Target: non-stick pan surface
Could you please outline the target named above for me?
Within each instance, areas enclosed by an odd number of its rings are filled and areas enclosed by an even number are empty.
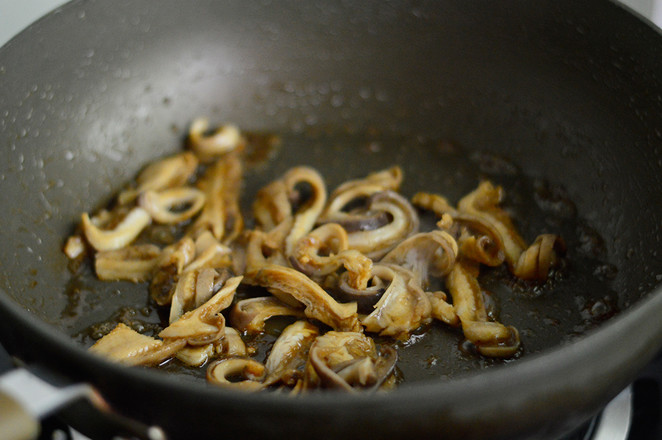
[[[0,137],[4,154],[0,170],[2,216],[0,266],[1,340],[10,350],[27,360],[45,363],[77,380],[91,380],[123,412],[164,426],[175,438],[211,433],[269,437],[284,430],[293,436],[426,435],[471,438],[536,435],[549,438],[580,423],[623,387],[662,345],[661,296],[654,293],[660,277],[660,182],[662,135],[662,36],[610,2],[359,2],[116,2],[74,2],[44,18],[0,50]],[[539,232],[561,232],[569,242],[569,276],[534,295],[495,287],[503,321],[523,329],[524,357],[503,367],[466,355],[458,348],[459,332],[440,330],[405,348],[401,369],[409,382],[388,396],[312,395],[299,400],[276,395],[239,395],[147,371],[115,367],[90,356],[70,339],[86,340],[85,329],[93,323],[110,319],[126,303],[138,311],[148,305],[145,286],[96,283],[89,278],[73,279],[60,248],[81,213],[101,206],[148,161],[177,150],[192,117],[232,122],[248,130],[281,135],[281,146],[247,172],[246,196],[296,163],[316,166],[332,187],[343,181],[396,163],[404,167],[407,196],[419,189],[439,191],[456,200],[485,176],[507,187],[509,208],[524,221],[523,231],[529,240]]]

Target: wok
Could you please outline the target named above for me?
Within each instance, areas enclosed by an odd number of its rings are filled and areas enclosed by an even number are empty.
[[[3,155],[0,165],[0,239],[0,342],[21,361],[43,365],[76,381],[92,383],[119,412],[163,427],[171,438],[338,437],[554,438],[584,422],[627,385],[662,346],[660,228],[662,157],[662,38],[657,30],[610,1],[432,1],[305,2],[166,0],[160,2],[74,1],[43,18],[0,49],[0,137]],[[565,227],[572,245],[568,260],[577,267],[610,274],[604,285],[580,274],[555,292],[513,301],[501,297],[503,320],[529,330],[523,337],[526,353],[521,359],[496,365],[457,355],[458,334],[449,331],[415,346],[423,350],[410,363],[415,366],[427,350],[436,350],[439,368],[424,368],[396,391],[374,395],[315,394],[296,399],[277,394],[236,394],[178,376],[120,367],[89,355],[75,339],[87,325],[107,318],[124,303],[146,306],[145,286],[110,286],[88,280],[74,287],[61,246],[82,212],[101,206],[147,162],[177,150],[192,118],[200,115],[283,137],[283,147],[247,175],[247,195],[295,163],[317,166],[333,185],[395,162],[404,166],[406,195],[419,188],[444,192],[455,200],[487,174],[506,186],[514,210],[533,219],[525,236],[540,228]],[[547,182],[575,204],[556,201],[573,212],[551,225],[534,208],[536,183]],[[608,295],[619,313],[599,325],[577,328],[578,303],[598,300]]]

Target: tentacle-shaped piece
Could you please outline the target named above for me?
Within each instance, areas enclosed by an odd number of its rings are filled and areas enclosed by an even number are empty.
[[[440,195],[431,193],[419,192],[412,197],[412,203],[419,208],[431,211],[439,217],[441,217],[446,214],[453,216],[457,215],[457,210],[450,204],[446,198]]]
[[[558,256],[565,251],[565,245],[561,237],[551,234],[543,234],[538,236],[532,245],[524,252],[520,256],[514,270],[514,275],[522,279],[535,280],[543,280],[547,279],[550,269],[554,268],[558,263]]]
[[[205,195],[206,202],[199,216],[189,228],[187,234],[195,238],[205,231],[210,231],[216,239],[228,243],[234,240],[240,233],[243,228],[243,219],[239,206],[239,196],[243,171],[241,161],[238,154],[229,153],[210,165],[198,182],[198,187]]]
[[[266,265],[271,264],[286,266],[287,262],[281,251],[283,240],[278,239],[274,242],[271,240],[274,236],[273,232],[278,230],[272,230],[270,234],[261,231],[253,230],[249,232],[248,243],[246,247],[246,267],[245,274],[247,283],[254,283],[252,279],[252,275],[256,274],[259,269]],[[281,234],[279,237],[284,238]]]
[[[306,318],[302,309],[293,307],[281,301],[274,297],[268,297],[259,297],[244,299],[236,302],[232,308],[230,314],[230,321],[234,327],[241,331],[251,334],[259,333],[264,331],[266,321],[270,318],[276,316],[293,316],[299,318]]]
[[[290,268],[271,264],[267,264],[258,269],[256,273],[246,275],[256,284],[264,287],[276,297],[290,304],[292,298],[305,305],[305,313],[307,317],[318,320],[337,330],[344,331],[356,331],[360,329],[358,319],[356,303],[341,304],[336,301],[316,283],[302,273]]]
[[[503,249],[502,241],[498,235],[493,235],[491,231],[487,231],[483,234],[480,233],[481,225],[480,221],[474,221],[467,216],[457,216],[458,221],[464,220],[464,224],[469,226],[471,232],[464,227],[458,239],[458,244],[462,255],[468,258],[491,267],[496,267],[503,263],[505,259],[505,253]]]
[[[481,290],[477,280],[478,268],[476,264],[466,260],[460,260],[455,265],[446,280],[448,288],[452,296],[454,309],[460,319],[465,337],[474,344],[480,353],[486,356],[497,357],[509,357],[516,353],[520,344],[519,334],[515,328],[511,326],[507,327],[498,322],[489,321],[485,307]]]
[[[342,266],[348,271],[347,279],[349,286],[355,289],[365,289],[371,276],[372,260],[355,250],[348,250],[348,239],[347,232],[339,224],[329,223],[315,229],[298,241],[290,257],[290,262],[294,268],[312,277],[320,277],[334,272]]]
[[[374,307],[374,311],[360,321],[365,327],[366,331],[392,336],[398,339],[406,339],[411,332],[430,320],[431,316],[431,307],[430,300],[415,279],[415,275],[410,271],[398,266],[378,263],[373,266],[373,275],[388,283],[388,287]]]
[[[192,151],[199,157],[202,162],[208,163],[228,152],[242,148],[245,142],[238,128],[234,125],[223,125],[219,127],[210,135],[205,134],[209,127],[208,119],[199,118],[194,120],[189,129],[188,143]]]
[[[142,282],[150,279],[158,261],[161,251],[157,246],[149,244],[130,246],[115,250],[98,252],[95,256],[95,271],[99,279],[108,281],[113,280],[123,280],[135,282]]]
[[[448,232],[435,230],[430,232],[416,234],[399,243],[396,247],[383,257],[379,263],[394,264],[410,270],[414,273],[416,281],[424,288],[428,282],[428,275],[440,277],[449,273],[458,254],[458,246],[454,238]]]
[[[389,215],[390,220],[386,225],[372,230],[355,231],[348,234],[349,248],[358,250],[373,260],[379,259],[393,248],[397,243],[418,231],[419,225],[418,215],[412,205],[402,196],[392,191],[384,191],[375,194],[369,199],[367,210],[371,212],[384,212]]]
[[[252,359],[240,358],[229,358],[216,361],[209,365],[207,369],[207,380],[211,383],[215,385],[247,391],[257,391],[264,388],[262,382],[266,373],[266,369],[264,365],[259,362]],[[241,376],[242,380],[234,381],[229,379]]]
[[[325,205],[327,197],[326,185],[321,175],[315,169],[308,167],[295,167],[288,171],[283,178],[283,181],[288,193],[290,200],[294,200],[300,197],[297,186],[301,184],[308,184],[312,192],[309,198],[302,206],[298,208],[294,216],[292,227],[285,240],[285,255],[290,256],[297,242],[312,230],[317,220]]]
[[[133,201],[142,193],[146,191],[158,191],[169,188],[180,186],[186,183],[191,176],[195,173],[198,165],[198,160],[194,154],[190,152],[183,152],[160,160],[151,164],[141,171],[136,179],[137,187],[133,189],[128,189],[120,193],[118,197],[118,201],[122,206]]]
[[[81,217],[83,231],[87,240],[96,250],[101,251],[115,250],[126,246],[133,242],[138,236],[151,222],[151,217],[147,211],[139,207],[135,207],[112,229],[101,229],[94,224],[87,213],[83,213]]]
[[[197,214],[203,207],[205,203],[205,194],[201,191],[197,189],[189,187],[177,187],[159,191],[146,191],[139,196],[138,201],[138,205],[145,209],[150,215],[154,221],[164,224],[176,224],[188,220]]]
[[[526,244],[515,228],[509,215],[499,205],[503,197],[503,189],[499,186],[494,186],[488,181],[482,181],[476,189],[461,199],[458,205],[459,214],[466,214],[477,220],[487,229],[492,232],[490,235],[499,237],[502,244],[506,262],[511,270],[513,271],[521,254],[526,247]]]
[[[399,187],[402,181],[402,170],[396,166],[391,168],[377,172],[371,173],[367,177],[348,181],[342,184],[333,191],[323,212],[320,216],[319,221],[323,223],[331,222],[338,223],[344,226],[347,223],[355,224],[357,219],[354,215],[345,211],[346,207],[356,202],[368,198],[376,193],[389,190],[396,191]],[[364,229],[359,226],[355,226],[347,229],[356,230]]]

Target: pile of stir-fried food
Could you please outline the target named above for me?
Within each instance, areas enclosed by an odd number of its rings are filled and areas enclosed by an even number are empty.
[[[169,324],[155,337],[144,335],[121,323],[90,347],[92,352],[126,365],[157,366],[173,358],[193,367],[205,366],[210,383],[247,390],[288,389],[295,393],[317,388],[374,389],[393,387],[397,350],[387,344],[375,344],[374,335],[405,341],[416,330],[434,320],[459,328],[481,356],[512,357],[521,346],[517,329],[498,322],[488,313],[478,277],[481,266],[505,265],[516,278],[545,281],[565,248],[560,237],[545,233],[527,245],[500,204],[504,196],[502,189],[485,180],[453,206],[440,194],[419,192],[410,201],[397,192],[403,177],[398,166],[343,183],[329,194],[321,173],[306,166],[294,167],[259,191],[252,205],[252,220],[242,217],[239,204],[243,170],[242,155],[246,140],[237,128],[228,124],[210,133],[205,120],[196,120],[190,128],[186,151],[147,165],[131,186],[118,194],[112,207],[90,215],[83,213],[78,230],[67,240],[64,251],[71,260],[93,255],[95,272],[100,279],[148,282],[151,299],[169,310]],[[287,315],[293,322],[277,337],[264,363],[253,358],[244,338],[264,331],[267,319]],[[152,224],[178,225],[182,237],[162,248],[145,240],[142,232]],[[238,299],[234,296],[240,284],[261,287],[263,296]],[[431,211],[439,220],[433,230],[421,231],[419,216],[420,211]],[[254,221],[253,230],[244,226]]]

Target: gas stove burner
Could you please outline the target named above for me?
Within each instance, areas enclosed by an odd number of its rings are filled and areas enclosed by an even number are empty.
[[[628,387],[608,404],[602,412],[595,420],[594,429],[590,432],[586,434],[590,435],[584,440],[628,440],[632,418],[632,388]]]
[[[616,397],[597,415],[575,430],[557,440],[640,440],[629,436],[632,419],[633,406],[632,391],[632,386],[629,386]],[[648,438],[644,440],[653,440]]]

